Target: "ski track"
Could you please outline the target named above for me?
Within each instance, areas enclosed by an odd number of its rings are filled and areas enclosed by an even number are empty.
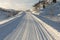
[[[29,13],[26,13],[25,16],[24,14],[22,18],[17,18],[19,19],[17,20],[15,21],[19,21],[18,20],[21,19],[14,30],[13,29],[11,33],[10,31],[10,34],[4,37],[2,40],[55,40],[53,36],[50,36],[52,35],[47,32],[47,31],[39,21],[34,18],[32,17],[34,16],[30,16],[33,14]],[[9,24],[11,24],[10,22]],[[5,24],[5,26],[6,26],[6,25]],[[1,33],[1,32],[0,31],[0,33]]]

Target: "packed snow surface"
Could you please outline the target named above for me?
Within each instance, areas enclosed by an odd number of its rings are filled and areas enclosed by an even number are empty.
[[[35,16],[29,12],[30,13],[25,12],[23,13],[21,13],[23,14],[19,16],[21,17],[16,17],[16,18],[4,24],[0,25],[0,40],[59,40],[60,39],[59,36],[59,32],[58,32],[53,28],[41,20],[39,19]],[[17,16],[18,16],[18,15],[17,14]],[[51,33],[51,31],[52,31],[52,32]]]

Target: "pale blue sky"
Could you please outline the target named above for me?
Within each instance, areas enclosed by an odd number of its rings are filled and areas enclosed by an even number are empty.
[[[21,10],[25,10],[31,8],[32,6],[33,5],[39,1],[40,0],[0,0],[0,7],[7,8],[12,8]]]

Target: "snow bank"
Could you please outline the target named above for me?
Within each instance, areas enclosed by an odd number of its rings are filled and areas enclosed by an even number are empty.
[[[60,14],[60,3],[56,3],[54,4],[48,5],[50,6],[44,9],[42,10],[44,10],[43,14],[54,15]]]
[[[0,20],[2,20],[6,18],[7,18],[7,14],[9,13],[1,11],[0,12]]]
[[[22,12],[19,13],[13,17],[11,17],[2,21],[0,21],[0,25],[1,25],[10,21],[16,18],[21,16]]]
[[[60,38],[60,32],[59,32],[55,29],[53,28],[49,25],[44,22],[40,19],[33,15],[32,16],[39,21],[48,32],[57,40],[59,40]]]
[[[40,13],[39,16],[43,16],[53,21],[60,22],[60,2],[58,2],[54,4],[50,4],[49,6],[42,10],[43,11],[38,13]]]

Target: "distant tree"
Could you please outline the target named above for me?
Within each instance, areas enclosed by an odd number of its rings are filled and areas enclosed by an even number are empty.
[[[53,3],[56,3],[57,0],[53,0]]]
[[[40,1],[33,6],[33,8],[34,6],[36,10],[40,10],[41,6],[42,4],[43,6],[42,7],[45,8],[45,1]]]
[[[36,8],[34,9],[38,9],[40,6],[40,1],[33,6],[34,7]]]
[[[45,8],[45,0],[43,3],[43,8]]]

